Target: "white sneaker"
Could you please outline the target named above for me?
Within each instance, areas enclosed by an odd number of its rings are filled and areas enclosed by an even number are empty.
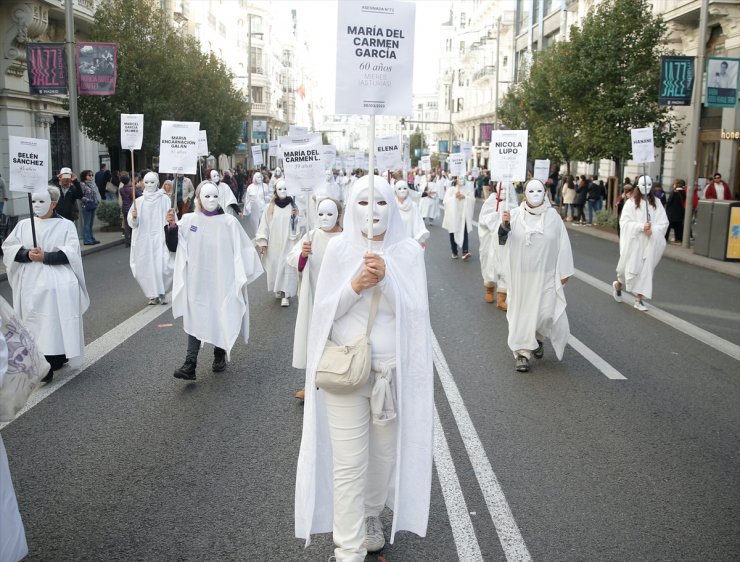
[[[642,300],[636,299],[634,304],[634,308],[640,311],[646,312],[649,309],[643,304]]]
[[[365,521],[366,529],[366,533],[365,546],[368,553],[373,553],[382,550],[385,545],[385,541],[382,524],[379,517],[375,516],[368,516]]]
[[[283,297],[281,301],[281,307],[289,307],[290,303],[289,298],[285,297]]]
[[[617,289],[617,281],[614,281],[612,284],[613,291],[612,292],[614,300],[618,302],[622,302],[622,293],[621,288]]]

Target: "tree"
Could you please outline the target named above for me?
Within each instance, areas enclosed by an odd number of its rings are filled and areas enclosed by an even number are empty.
[[[419,131],[414,131],[410,136],[410,152],[411,166],[416,167],[420,159],[421,155],[423,155],[426,144],[423,132]],[[418,156],[417,153],[417,148],[418,150]]]
[[[158,154],[161,120],[200,121],[200,128],[208,131],[209,148],[213,154],[225,153],[230,155],[239,141],[242,117],[246,109],[246,104],[240,93],[233,85],[233,75],[223,63],[213,55],[202,53],[196,39],[178,34],[158,5],[148,0],[106,0],[98,6],[90,32],[91,41],[110,42],[118,44],[118,69],[116,94],[112,96],[81,96],[78,101],[81,126],[89,137],[113,148],[120,145],[120,113],[144,113],[144,138],[142,148],[149,155]]]

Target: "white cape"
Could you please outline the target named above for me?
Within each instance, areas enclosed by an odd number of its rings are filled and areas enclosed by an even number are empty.
[[[396,367],[394,383],[396,389],[397,431],[396,459],[392,474],[387,504],[393,511],[393,523],[390,536],[392,542],[397,531],[406,530],[425,536],[429,512],[432,468],[433,408],[433,371],[427,286],[423,252],[419,245],[404,234],[392,189],[378,186],[389,204],[390,222],[381,251],[387,265],[383,292],[390,291],[395,298],[396,322]],[[352,213],[349,209],[345,215],[345,231],[329,242],[318,278],[307,351],[306,392],[301,446],[297,467],[295,510],[295,534],[309,545],[311,533],[326,533],[332,530],[333,506],[332,454],[324,392],[315,388],[316,368],[331,329],[341,290],[360,269],[367,244],[354,221]],[[352,209],[354,196],[346,208]]]
[[[453,234],[456,244],[462,245],[464,238],[464,228],[470,233],[473,227],[473,216],[475,208],[475,201],[474,190],[461,186],[459,190],[464,197],[461,199],[457,199],[456,195],[458,191],[455,187],[447,189],[444,198],[444,207],[445,213],[442,225],[449,233]]]
[[[168,251],[165,243],[164,228],[167,223],[166,215],[171,206],[171,201],[165,193],[160,192],[146,194],[136,199],[137,220],[133,218],[133,205],[128,214],[127,220],[132,229],[130,260],[130,267],[134,277],[147,298],[154,298],[167,292],[171,289],[174,264],[174,254]]]
[[[429,219],[433,221],[438,220],[441,214],[440,207],[440,203],[444,195],[438,192],[439,187],[442,185],[443,181],[436,181],[427,183],[427,197],[420,197],[419,205],[421,214],[424,219]]]
[[[269,203],[273,189],[264,183],[257,184],[253,183],[247,186],[243,212],[247,219],[246,229],[250,237],[255,238],[260,220],[266,206],[266,198]]]
[[[511,229],[506,243],[508,247],[507,274],[507,319],[509,326],[508,344],[511,350],[535,350],[538,346],[536,334],[540,334],[551,341],[558,359],[561,359],[570,333],[566,311],[566,301],[561,280],[574,274],[572,252],[566,228],[559,214],[546,202],[547,207],[541,215],[532,215],[525,210],[525,201],[520,206],[511,210]]]
[[[404,227],[405,232],[412,238],[421,244],[429,238],[430,234],[424,224],[418,204],[409,196],[402,202],[397,201],[399,210]]]
[[[21,220],[2,245],[4,254],[3,259],[13,293],[13,305],[16,312],[34,335],[40,350],[46,355],[66,355],[68,359],[84,357],[85,348],[82,317],[90,302],[86,287],[77,232],[74,223],[62,218],[35,219],[36,234],[38,246],[45,251],[62,250],[70,263],[62,265],[46,265],[37,262],[21,263],[15,261],[15,256],[22,247],[28,250],[33,247],[30,218]]]
[[[498,229],[501,223],[501,214],[505,209],[506,201],[498,199],[497,193],[491,193],[481,208],[478,219],[479,249],[481,265],[481,271],[484,282],[497,283],[500,289],[506,288],[506,281],[504,273],[503,261],[508,247],[499,245],[498,234]],[[514,189],[509,189],[509,208],[512,209],[518,206]]]
[[[635,207],[634,201],[631,197],[625,202],[620,219],[620,257],[617,267],[617,278],[626,285],[626,290],[634,294],[640,294],[649,299],[652,298],[654,269],[660,261],[666,246],[665,236],[668,226],[668,219],[660,200],[656,199],[656,207],[649,210],[652,229],[652,236],[647,236],[643,229],[647,219],[645,208],[648,203],[643,199],[639,209]]]
[[[296,296],[298,279],[297,270],[289,266],[287,262],[287,257],[290,251],[297,242],[301,235],[301,228],[298,215],[294,221],[295,228],[291,228],[291,215],[293,207],[289,204],[282,208],[271,203],[264,210],[255,239],[256,244],[260,246],[267,246],[267,252],[263,256],[263,261],[266,272],[267,286],[268,291],[277,292],[284,292],[286,297]]]
[[[183,215],[178,224],[178,245],[176,255],[173,288],[172,308],[174,318],[183,317],[184,331],[207,343],[225,349],[228,356],[241,330],[246,344],[249,336],[249,312],[247,286],[263,273],[262,265],[252,243],[236,218],[226,214],[207,216],[197,211]]]

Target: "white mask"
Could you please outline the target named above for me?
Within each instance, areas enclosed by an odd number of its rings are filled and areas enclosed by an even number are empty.
[[[409,192],[409,188],[407,183],[401,180],[395,183],[395,189],[398,199],[403,200],[407,198]]]
[[[652,179],[648,176],[640,176],[638,183],[638,187],[643,196],[652,190]]]
[[[282,170],[280,168],[276,168],[274,174],[277,177],[281,177],[282,173]]]
[[[319,227],[325,231],[329,231],[335,227],[338,217],[338,209],[336,203],[330,199],[323,199],[319,204],[317,208],[318,219]]]
[[[327,171],[325,174],[325,179],[327,183],[331,183],[334,178],[333,174],[331,171]]]
[[[390,214],[390,210],[388,204],[379,192],[375,190],[374,194],[373,217],[373,237],[385,233],[388,227]],[[356,200],[353,211],[355,221],[360,227],[362,233],[367,235],[368,231],[367,218],[368,220],[368,188],[362,188]]]
[[[217,170],[212,170],[210,175],[210,179],[213,183],[217,184],[219,183],[221,178]]]
[[[157,191],[159,187],[159,179],[157,174],[153,172],[148,172],[144,177],[143,181],[144,185],[144,191],[152,193]]]
[[[539,207],[543,203],[545,195],[544,186],[540,180],[529,180],[525,189],[525,196],[530,207]]]
[[[275,189],[278,198],[282,200],[288,197],[288,192],[286,184],[283,179],[276,184]]]
[[[258,173],[255,173],[253,177],[253,183],[258,184],[262,184],[263,182],[263,178],[262,174]]]
[[[36,191],[32,194],[32,206],[33,212],[36,217],[44,217],[48,212],[51,205],[51,197],[47,189]]]
[[[219,190],[214,184],[204,184],[200,191],[200,202],[203,209],[209,212],[212,212],[218,209],[219,205]]]

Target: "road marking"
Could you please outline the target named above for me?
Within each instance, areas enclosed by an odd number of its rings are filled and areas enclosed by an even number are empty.
[[[505,497],[499,482],[486,455],[485,450],[469,415],[436,337],[432,331],[432,346],[435,365],[440,379],[487,506],[506,557],[507,561],[531,561],[531,557]]]
[[[434,411],[434,458],[437,474],[442,491],[453,536],[457,550],[459,560],[475,562],[483,561],[482,555],[460,484],[438,413],[435,406]]]
[[[740,360],[740,346],[739,346],[716,335],[669,313],[650,305],[647,312],[643,313],[648,315],[685,334],[737,360]],[[612,295],[612,286],[576,268],[575,273],[576,278],[609,295]]]
[[[32,394],[24,407],[18,414],[15,419],[17,419],[62,387],[146,326],[165,312],[171,309],[171,304],[153,307],[148,306],[118,325],[114,328],[86,346],[85,351],[85,358],[81,366],[72,370],[66,369],[60,372],[58,378],[55,373],[53,382],[38,389]],[[0,423],[0,430],[10,425],[14,421]]]
[[[624,376],[600,356],[571,334],[569,337],[568,344],[572,347],[608,378],[614,380],[626,380],[626,377]]]

